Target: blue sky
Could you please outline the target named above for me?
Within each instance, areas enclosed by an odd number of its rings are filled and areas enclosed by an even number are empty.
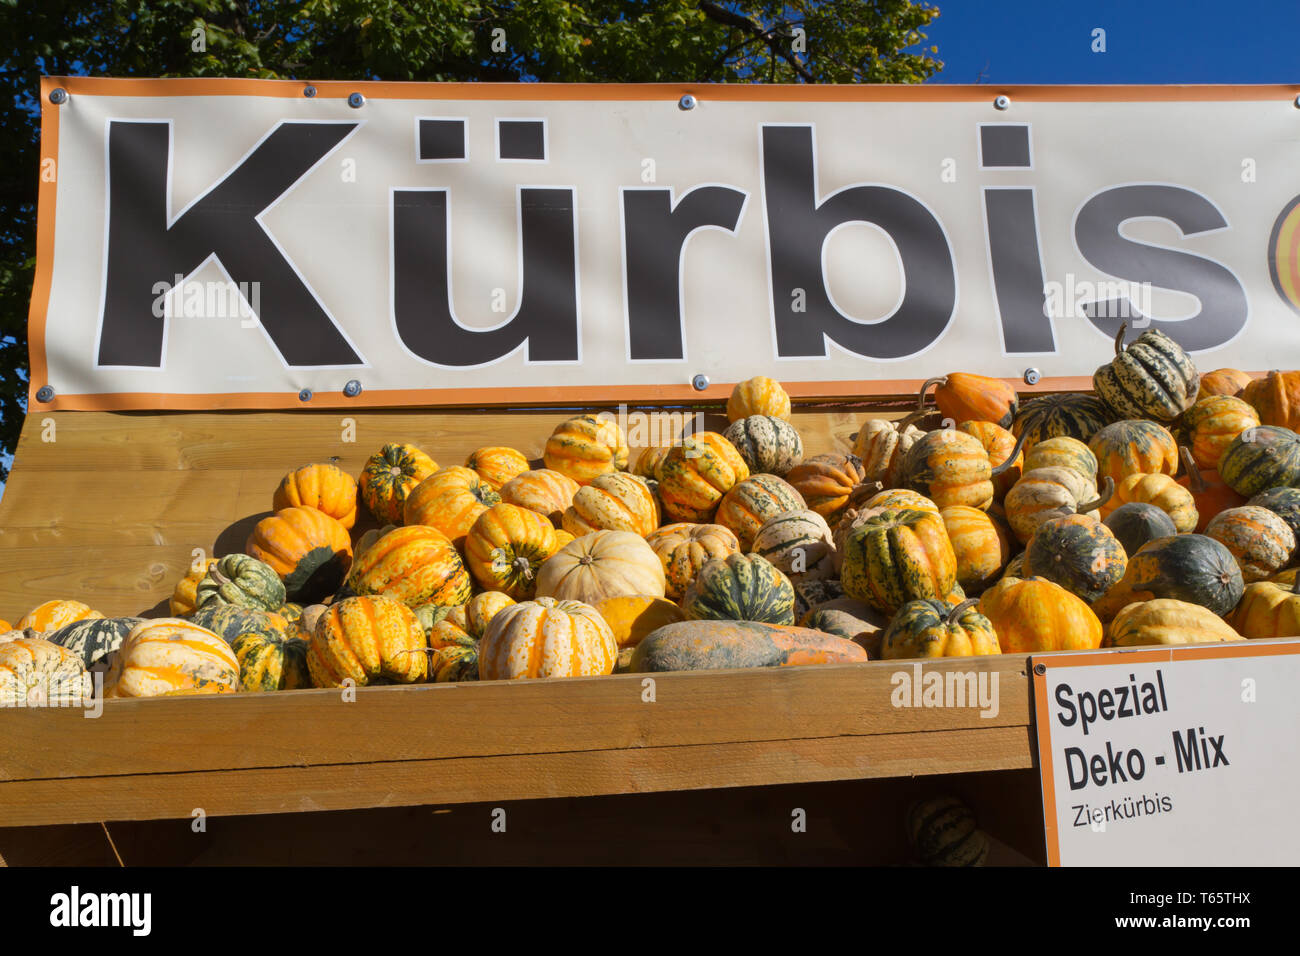
[[[936,44],[946,68],[929,82],[1013,84],[1204,83],[1300,83],[1300,58],[1295,50],[1300,33],[1300,0],[1077,0],[928,0],[941,11],[927,30],[928,42]],[[1092,30],[1105,29],[1106,53],[1092,53]]]

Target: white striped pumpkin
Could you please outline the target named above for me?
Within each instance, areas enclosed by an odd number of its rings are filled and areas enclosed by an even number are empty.
[[[820,514],[809,509],[801,509],[778,514],[764,522],[754,537],[750,552],[765,558],[794,581],[817,580],[831,576],[834,572],[833,554],[834,548],[831,528]]]
[[[479,671],[481,680],[516,679],[606,675],[612,672],[618,656],[617,642],[609,625],[595,608],[584,602],[541,598],[504,607],[492,617],[479,648]]]
[[[40,638],[19,638],[0,644],[0,707],[29,706],[74,705],[92,696],[90,676],[78,655],[58,645]]]

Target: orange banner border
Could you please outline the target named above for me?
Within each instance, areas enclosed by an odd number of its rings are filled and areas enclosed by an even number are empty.
[[[980,102],[1005,94],[1015,102],[1297,101],[1300,85],[1104,85],[1092,86],[892,85],[664,84],[461,83],[282,80],[230,78],[154,78],[42,77],[40,89],[42,170],[48,160],[58,163],[59,109],[49,105],[50,92],[60,87],[70,96],[259,96],[300,99],[306,86],[315,86],[317,98],[346,98],[355,91],[374,98],[413,99],[550,101],[677,100],[688,92],[704,102]],[[35,397],[47,380],[46,323],[52,278],[57,182],[41,180],[38,192],[36,266],[29,312],[29,410],[197,410],[431,406],[544,405],[621,401],[651,404],[725,401],[735,383],[715,382],[701,392],[685,382],[679,385],[410,389],[364,392],[355,398],[317,393],[308,404],[294,392],[174,394],[152,393],[101,393],[55,396],[47,403]],[[888,380],[782,383],[795,400],[846,400],[915,394],[923,380]],[[1091,387],[1087,377],[1048,377],[1031,386],[1016,385],[1023,392],[1072,391]]]
[[[1099,651],[1077,652],[1058,652],[1030,655],[1029,662],[1033,682],[1035,731],[1038,763],[1042,788],[1046,851],[1048,867],[1060,867],[1059,835],[1056,827],[1054,769],[1050,745],[1050,719],[1047,696],[1047,670],[1040,674],[1036,668],[1039,663],[1055,668],[1112,665],[1119,663],[1140,664],[1245,657],[1266,657],[1286,655],[1300,655],[1300,637],[1281,638],[1177,647],[1108,648]]]

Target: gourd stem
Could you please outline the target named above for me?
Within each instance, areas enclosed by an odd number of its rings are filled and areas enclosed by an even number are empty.
[[[998,476],[1010,468],[1017,459],[1029,433],[1024,431],[1017,440],[1013,449],[1009,454],[1006,460],[991,470],[991,476]]]
[[[969,598],[954,607],[949,613],[945,622],[948,625],[955,625],[961,615],[969,608],[978,604],[979,598]]]
[[[1296,595],[1300,595],[1300,569],[1297,569],[1293,578],[1293,585],[1291,591],[1292,594]]]
[[[1190,450],[1187,446],[1179,446],[1179,452],[1188,473],[1190,491],[1191,490],[1195,496],[1204,493],[1206,489],[1206,484],[1194,459]]]
[[[1078,505],[1075,510],[1077,514],[1083,514],[1101,507],[1108,502],[1113,495],[1115,490],[1115,485],[1113,480],[1110,476],[1106,476],[1104,484],[1098,498],[1093,501]]]
[[[530,561],[525,557],[520,556],[515,559],[512,564],[517,573],[521,574],[525,581],[531,581],[534,575]]]
[[[1118,332],[1115,338],[1115,355],[1120,355],[1124,349],[1124,339],[1127,329],[1127,322],[1121,324]]]
[[[855,486],[848,497],[848,504],[851,509],[859,503],[883,490],[883,483],[878,480],[861,483]]]
[[[923,411],[925,406],[925,400],[927,392],[931,386],[936,385],[945,386],[947,383],[947,377],[943,376],[926,380],[921,387],[918,397],[917,411]]]

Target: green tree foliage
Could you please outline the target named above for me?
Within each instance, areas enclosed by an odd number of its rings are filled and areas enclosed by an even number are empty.
[[[921,31],[939,11],[911,0],[807,0],[727,3],[704,0],[518,0],[514,3],[447,0],[0,0],[0,110],[0,245],[0,481],[5,477],[4,457],[15,445],[25,403],[27,354],[26,325],[33,270],[39,134],[37,100],[40,75],[193,76],[441,81],[913,83],[922,81],[941,67]]]

